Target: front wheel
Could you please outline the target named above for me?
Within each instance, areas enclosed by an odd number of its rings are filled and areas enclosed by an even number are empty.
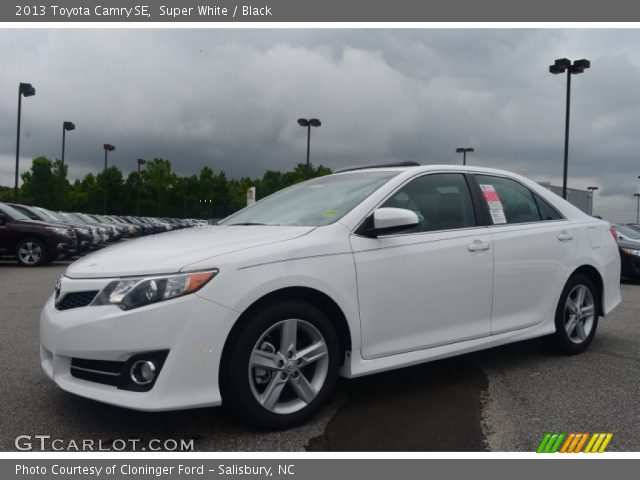
[[[262,428],[275,429],[288,428],[306,421],[316,414],[331,395],[337,381],[339,361],[339,343],[335,332],[327,316],[315,307],[304,302],[290,301],[268,306],[248,319],[241,332],[235,339],[225,360],[221,374],[222,382],[223,405],[231,408],[241,417]]]
[[[26,239],[20,240],[16,246],[16,259],[20,265],[32,267],[35,266],[40,266],[48,262],[48,256],[46,248],[44,244],[41,240],[34,238]]]
[[[576,275],[569,280],[563,291],[557,308],[555,321],[556,331],[554,337],[556,345],[562,353],[571,354],[580,353],[588,347],[596,332],[598,321],[598,296],[592,281],[585,275]]]

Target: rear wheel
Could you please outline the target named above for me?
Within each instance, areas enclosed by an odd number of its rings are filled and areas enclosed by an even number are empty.
[[[27,238],[19,241],[16,247],[16,259],[20,265],[32,267],[43,265],[48,261],[48,253],[44,244],[41,240],[34,238]]]
[[[592,281],[585,275],[575,275],[568,282],[561,296],[556,312],[555,322],[556,326],[555,341],[556,345],[562,353],[571,354],[580,353],[588,347],[596,332],[598,321],[598,296]]]
[[[315,415],[331,395],[337,383],[339,346],[335,331],[325,314],[311,305],[302,302],[292,301],[271,305],[251,317],[232,345],[223,365],[222,378],[223,405],[232,408],[239,417],[263,428],[276,429],[286,428],[302,423]]]

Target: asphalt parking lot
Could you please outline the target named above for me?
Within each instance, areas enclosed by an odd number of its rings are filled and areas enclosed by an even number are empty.
[[[107,443],[116,439],[193,439],[196,450],[217,451],[534,451],[544,432],[614,432],[608,451],[640,451],[640,284],[622,284],[623,302],[611,316],[601,321],[597,334],[589,350],[582,355],[567,357],[556,355],[542,338],[410,368],[341,382],[335,398],[312,423],[283,432],[261,432],[239,425],[227,417],[222,407],[162,413],[134,412],[102,404],[64,393],[41,372],[38,351],[38,323],[39,311],[68,262],[59,262],[36,269],[20,268],[10,261],[0,261],[1,323],[0,358],[3,368],[0,396],[0,451],[16,451],[15,438],[20,435],[49,435],[53,438],[80,441],[90,439]]]

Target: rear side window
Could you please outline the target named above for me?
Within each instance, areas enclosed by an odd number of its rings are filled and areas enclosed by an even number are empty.
[[[540,212],[541,217],[543,221],[559,220],[563,218],[559,213],[544,200],[538,195],[534,194],[535,199]]]
[[[419,224],[407,233],[415,233],[442,230],[448,230],[475,226],[475,218],[471,196],[464,175],[455,173],[449,174],[430,174],[414,179],[394,193],[382,206],[408,209],[414,211],[419,219]]]
[[[482,190],[484,198],[489,209],[493,224],[512,224],[534,222],[538,222],[542,219],[538,207],[531,191],[517,182],[507,178],[484,175],[475,175],[476,178]]]

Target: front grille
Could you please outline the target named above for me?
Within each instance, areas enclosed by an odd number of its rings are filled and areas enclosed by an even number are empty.
[[[65,310],[77,308],[84,307],[90,304],[99,292],[97,290],[93,291],[70,292],[64,295],[64,297],[58,302],[56,302],[55,306],[57,310]]]

